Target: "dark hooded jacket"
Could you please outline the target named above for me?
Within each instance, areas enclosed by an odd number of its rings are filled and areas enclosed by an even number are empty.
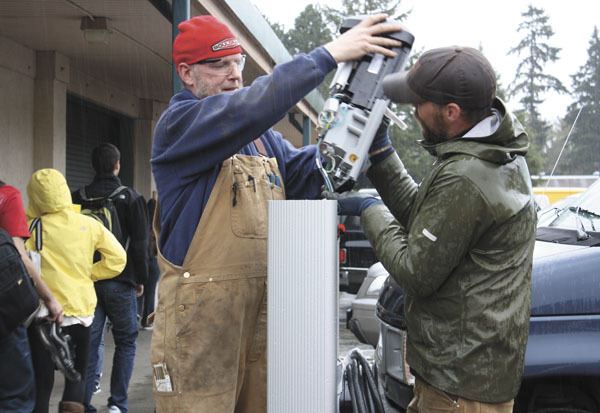
[[[406,313],[408,333],[407,355],[410,366],[422,380],[443,391],[469,399],[492,403],[502,402],[515,398],[520,385],[529,326],[532,255],[535,237],[536,218],[529,173],[524,157],[528,148],[528,139],[517,119],[507,112],[502,102],[496,99],[494,106],[501,118],[498,128],[489,136],[463,137],[426,148],[438,158],[431,171],[418,187],[410,176],[395,153],[371,168],[368,174],[386,204],[372,206],[362,213],[362,223],[378,257],[394,279],[406,292]]]
[[[145,283],[148,277],[148,240],[149,236],[146,205],[145,198],[131,188],[127,187],[114,201],[124,238],[129,240],[127,251],[127,264],[124,271],[112,280],[127,284],[133,287]],[[85,187],[86,195],[90,198],[106,197],[123,184],[113,173],[96,175],[91,183]],[[82,202],[80,190],[72,192],[73,203],[78,205]]]

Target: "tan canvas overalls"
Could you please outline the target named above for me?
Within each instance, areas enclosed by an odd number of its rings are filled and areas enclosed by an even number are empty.
[[[267,200],[285,198],[281,177],[275,158],[235,155],[223,164],[182,266],[176,266],[166,260],[159,251],[159,260],[163,273],[160,283],[153,335],[151,360],[155,374],[154,395],[157,412],[198,413],[266,413],[266,274]],[[172,391],[157,391],[157,364],[165,364],[172,383]],[[160,368],[159,379],[164,374]]]

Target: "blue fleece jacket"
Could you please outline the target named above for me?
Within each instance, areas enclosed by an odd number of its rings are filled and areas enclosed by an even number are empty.
[[[199,99],[186,89],[173,96],[166,111],[162,115],[155,128],[151,163],[160,202],[161,233],[159,243],[163,254],[172,264],[181,265],[185,257],[220,170],[222,162],[237,153],[257,156],[258,152],[253,142],[259,136],[269,155],[276,158],[284,181],[287,199],[313,199],[319,197],[322,181],[314,163],[318,152],[314,145],[296,149],[277,132],[270,128],[284,116],[303,97],[322,82],[326,74],[337,66],[335,61],[324,48],[317,48],[310,53],[297,55],[292,61],[276,66],[271,75],[259,77],[249,86],[231,93],[224,93]]]

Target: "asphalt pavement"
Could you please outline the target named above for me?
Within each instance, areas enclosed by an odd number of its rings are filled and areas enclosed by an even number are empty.
[[[155,410],[152,396],[152,380],[149,357],[152,331],[140,330],[138,338],[134,370],[129,389],[129,413],[151,413]],[[357,347],[367,354],[368,359],[372,356],[372,347],[359,343],[350,331],[345,328],[346,309],[351,305],[354,295],[341,292],[339,296],[339,339],[338,356],[343,357],[350,350]],[[101,391],[93,396],[92,403],[97,409],[99,413],[107,412],[107,400],[109,396],[110,380],[110,373],[114,351],[114,341],[110,332],[105,335],[105,360],[101,385]],[[50,412],[57,412],[64,385],[63,375],[57,372],[55,376],[55,383],[50,403]]]

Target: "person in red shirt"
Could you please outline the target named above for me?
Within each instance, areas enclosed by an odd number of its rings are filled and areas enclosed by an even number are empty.
[[[6,230],[13,239],[13,241],[20,253],[25,266],[35,285],[37,291],[43,301],[49,312],[49,318],[54,321],[62,321],[62,309],[60,305],[53,296],[30,259],[25,249],[24,240],[30,237],[27,221],[21,195],[18,189],[1,181],[0,182],[0,227]]]
[[[35,397],[34,374],[29,343],[25,326],[19,326],[15,331],[0,341],[0,411],[4,413],[31,411],[35,403]],[[34,283],[37,291],[49,312],[48,318],[58,322],[62,322],[63,312],[62,307],[53,296],[27,254],[24,245],[24,240],[30,237],[21,195],[18,189],[0,181],[0,227],[8,232],[20,254],[24,264]]]
[[[17,188],[0,181],[0,227],[4,229],[13,237],[29,238],[29,233],[26,218],[20,192]]]

